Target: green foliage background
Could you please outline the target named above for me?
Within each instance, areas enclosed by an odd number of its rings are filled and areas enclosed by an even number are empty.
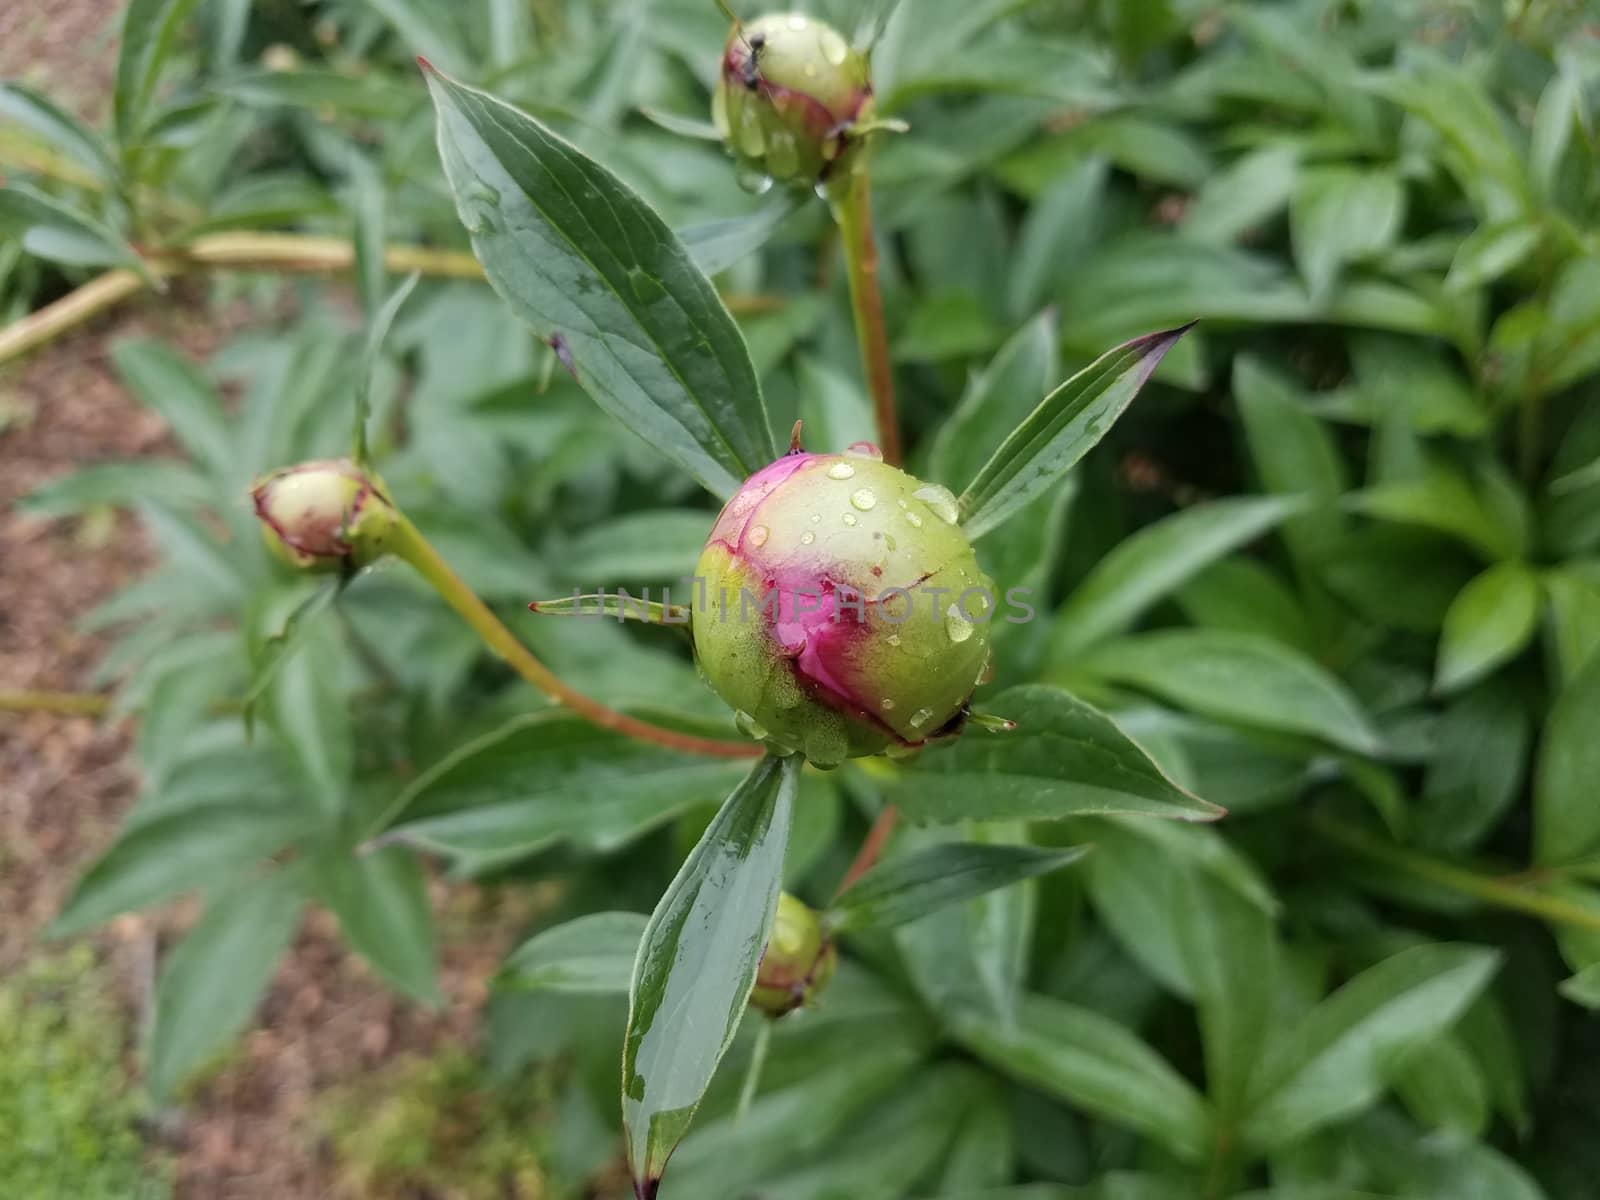
[[[902,831],[897,856],[952,840],[1095,846],[1081,863],[896,928],[848,933],[840,976],[820,1008],[779,1024],[751,1112],[731,1115],[755,1030],[743,1028],[663,1189],[663,1196],[1154,1198],[1579,1200],[1593,1191],[1594,1006],[1600,1005],[1600,383],[1600,50],[1593,11],[1561,0],[1313,0],[1291,3],[843,0],[812,7],[872,36],[879,106],[912,126],[875,146],[872,169],[902,410],[916,473],[960,486],[1049,389],[1117,341],[1199,318],[1128,414],[1065,483],[980,544],[995,579],[1036,586],[1040,617],[1003,634],[990,706],[1023,724],[1015,752],[933,751],[922,769],[871,762],[801,779],[785,886],[822,905],[885,798],[931,823]],[[420,852],[500,887],[561,880],[559,920],[601,911],[649,912],[741,769],[676,762],[551,712],[403,569],[364,573],[331,604],[269,563],[240,496],[262,470],[345,448],[364,338],[340,289],[271,275],[247,289],[265,300],[292,289],[299,316],[243,335],[206,368],[148,341],[118,346],[117,371],[171,425],[189,460],[98,465],[31,496],[31,509],[65,517],[110,504],[138,509],[164,561],[89,621],[120,634],[102,675],[138,720],[143,793],[121,842],[84,877],[61,931],[198,889],[208,915],[167,961],[148,1064],[160,1095],[245,1025],[307,902],[330,906],[354,947],[419,1002],[436,997]],[[778,430],[802,415],[809,445],[830,450],[871,434],[835,242],[823,207],[745,195],[720,149],[683,133],[703,118],[726,23],[709,0],[331,0],[311,5],[133,0],[109,140],[18,87],[0,92],[2,297],[17,316],[106,267],[177,271],[212,238],[291,230],[353,246],[359,297],[371,315],[389,290],[380,245],[466,247],[435,147],[435,117],[412,53],[535,114],[620,175],[702,254],[710,243]],[[562,677],[603,700],[737,736],[669,632],[515,616],[527,601],[583,586],[661,584],[689,571],[713,512],[690,478],[594,406],[490,289],[431,264],[390,334],[374,380],[374,453],[392,492],[443,553]],[[564,1061],[556,1134],[579,1179],[614,1156],[623,1007],[614,971],[551,988],[513,965],[487,1024],[497,1062]],[[1179,783],[1230,811],[1211,827],[1116,815],[1027,822],[1003,775],[1055,769],[1059,686],[1103,708]],[[396,841],[373,853],[368,838],[403,814]]]

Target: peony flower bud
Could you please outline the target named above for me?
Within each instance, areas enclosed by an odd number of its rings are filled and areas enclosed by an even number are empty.
[[[713,96],[713,118],[748,185],[762,191],[773,180],[790,186],[812,186],[847,172],[861,138],[852,135],[855,126],[871,121],[872,93],[866,60],[833,27],[802,14],[772,14],[734,28],[723,55],[720,86]]]
[[[260,480],[251,493],[269,550],[298,570],[327,570],[366,567],[387,552],[400,520],[377,477],[347,459],[314,461],[278,470]]]
[[[988,662],[989,630],[997,599],[957,521],[957,503],[947,489],[922,482],[882,462],[876,448],[860,442],[841,455],[791,453],[751,476],[720,513],[696,570],[706,592],[692,619],[697,661],[706,680],[737,711],[742,728],[780,753],[797,752],[819,767],[834,767],[847,758],[918,745],[956,725]]]
[[[802,902],[786,892],[780,895],[774,922],[759,966],[756,984],[750,999],[751,1005],[773,1017],[780,1017],[812,1002],[829,983],[836,967],[837,953],[834,943],[825,934],[817,914]]]

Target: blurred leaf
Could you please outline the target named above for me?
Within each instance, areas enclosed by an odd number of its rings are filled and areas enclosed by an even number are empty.
[[[177,507],[190,508],[202,507],[214,498],[214,488],[186,464],[158,459],[146,459],[132,462],[109,462],[87,466],[43,483],[17,501],[18,511],[49,517],[72,515],[100,506],[126,507],[141,499],[153,498]]]
[[[1498,966],[1498,954],[1480,947],[1432,943],[1409,948],[1362,972],[1315,1007],[1274,1049],[1252,1081],[1252,1102],[1244,1137],[1262,1151],[1287,1146],[1323,1125],[1352,1116],[1373,1103],[1385,1088],[1385,1068],[1398,1053],[1420,1046],[1449,1028],[1486,985]]]
[[[580,382],[598,404],[723,498],[754,470],[777,457],[761,391],[739,331],[713,288],[659,216],[612,174],[522,112],[431,71],[427,76],[439,116],[440,150],[460,214],[492,284],[512,308],[545,339],[561,338]]]
[[[118,233],[97,219],[55,198],[24,184],[12,184],[0,187],[0,232],[18,240],[23,250],[42,259],[72,266],[123,266],[132,269],[149,281],[154,278],[133,247]]]
[[[418,88],[404,86],[387,74],[371,71],[359,75],[304,67],[284,71],[269,70],[236,74],[214,85],[218,92],[241,103],[258,107],[283,106],[336,112],[348,116],[398,119],[419,106],[422,98]]]
[[[1532,637],[1539,621],[1542,592],[1538,577],[1521,562],[1508,561],[1496,564],[1474,579],[1458,596],[1445,615],[1434,687],[1439,693],[1454,691],[1478,680],[1518,653]]]
[[[1540,747],[1535,780],[1534,815],[1534,859],[1541,864],[1557,864],[1582,858],[1600,847],[1600,806],[1594,803],[1594,783],[1600,776],[1600,654],[1594,654],[1561,690],[1545,724]]]
[[[1232,242],[1282,211],[1296,192],[1300,173],[1300,150],[1292,144],[1268,144],[1243,156],[1228,167],[1211,175],[1184,212],[1181,227],[1185,235],[1200,241]]]
[[[317,807],[330,819],[341,812],[348,799],[354,767],[354,720],[340,677],[343,661],[338,610],[332,607],[312,612],[299,621],[294,632],[299,652],[281,657],[265,693],[264,715],[287,746],[301,770]]]
[[[1050,298],[1056,281],[1091,249],[1102,224],[1109,165],[1104,158],[1089,156],[1067,168],[1031,206],[1023,219],[1010,265],[1008,306],[1012,316],[1020,317],[1035,311]],[[970,477],[965,473],[940,476],[949,479]],[[1048,385],[1048,380],[1038,388],[1041,396]],[[991,376],[998,371],[998,362],[990,368]]]
[[[1001,844],[947,843],[878,865],[832,901],[824,920],[838,930],[889,928],[992,891],[1057,869],[1080,860],[1090,847],[1071,847],[1060,850]]]
[[[1264,636],[1310,653],[1315,648],[1306,617],[1293,593],[1274,570],[1254,558],[1238,556],[1220,559],[1206,567],[1179,588],[1173,597],[1191,622],[1195,625]]]
[[[126,158],[141,137],[147,124],[147,115],[162,69],[184,24],[197,5],[198,0],[130,0],[123,18],[113,94],[113,113],[117,139]]]
[[[966,1048],[1001,1071],[1082,1108],[1107,1121],[1146,1133],[1182,1159],[1197,1160],[1205,1154],[1210,1140],[1211,1116],[1203,1099],[1182,1076],[1126,1026],[1094,1012],[1039,995],[1025,997],[1015,1025],[1007,1029],[981,1019],[961,1020],[954,1032]]]
[[[747,764],[668,751],[598,728],[574,714],[553,710],[523,714],[487,736],[462,746],[421,775],[394,803],[394,835],[413,845],[464,858],[477,865],[513,861],[564,839],[590,851],[607,852],[674,817],[691,805],[707,803],[733,785],[748,769]]]
[[[1016,818],[1039,820],[1090,814],[1125,812],[1203,821],[1219,818],[1224,811],[1178,787],[1109,717],[1060,689],[1037,684],[1011,689],[986,703],[1001,716],[1014,714],[1019,728],[995,735],[973,729],[949,746],[935,746],[904,767],[894,790],[895,801],[910,817],[941,822],[965,817],[981,820]]]
[[[1452,263],[1445,288],[1455,291],[1464,291],[1492,284],[1517,267],[1538,247],[1543,235],[1541,227],[1527,218],[1513,218],[1480,226],[1463,240]]]
[[[67,156],[103,183],[113,182],[117,175],[117,167],[100,136],[47,97],[15,82],[0,83],[0,116],[33,134],[53,149]]]
[[[1484,1133],[1489,1117],[1489,1102],[1483,1073],[1457,1038],[1446,1035],[1400,1054],[1389,1066],[1390,1084],[1416,1119],[1427,1128],[1474,1137]]]
[[[1194,506],[1149,525],[1120,542],[1069,595],[1053,618],[1052,654],[1058,663],[1067,660],[1136,623],[1145,611],[1216,560],[1245,545],[1306,506],[1295,497],[1233,497]]]
[[[206,888],[236,877],[245,866],[270,858],[309,826],[304,811],[275,799],[257,801],[226,794],[206,804],[178,809],[128,828],[79,879],[71,897],[50,927],[52,936],[74,935],[121,913],[150,905],[184,892]]]
[[[434,1007],[444,1003],[438,982],[434,930],[425,877],[417,858],[405,850],[392,848],[369,853],[356,853],[340,850],[323,855],[316,863],[314,874],[315,895],[337,916],[344,937],[382,976],[411,997]]]
[[[1549,631],[1561,682],[1564,686],[1570,683],[1600,645],[1600,581],[1594,581],[1574,571],[1557,569],[1544,572],[1540,580],[1549,599]]]
[[[968,485],[961,497],[965,530],[974,540],[1003,522],[1060,479],[1086,453],[1097,444],[1137,394],[1166,353],[1190,327],[1184,327],[1137,338],[1109,352],[1048,395],[1010,435]]]
[[[980,1188],[1001,1186],[1016,1175],[1015,1136],[1011,1111],[996,1095],[979,1100],[966,1115],[951,1146],[940,1175],[939,1190],[943,1195]]]
[[[1002,346],[988,366],[972,377],[957,407],[938,428],[930,456],[928,475],[937,480],[952,482],[972,478],[1042,398],[1059,372],[1054,313],[1046,311],[1027,323]]]
[[[124,341],[114,345],[111,358],[120,378],[141,404],[155,412],[167,425],[175,437],[216,482],[227,483],[240,478],[233,441],[219,395],[200,369],[177,351],[156,341]]]
[[[584,994],[625,994],[628,990],[635,961],[648,918],[644,914],[628,912],[604,912],[590,914],[546,930],[523,943],[506,958],[495,985],[503,989]]]
[[[148,1049],[147,1083],[158,1102],[168,1101],[183,1078],[199,1067],[248,1023],[298,926],[303,904],[298,876],[291,870],[276,870],[212,900],[200,922],[188,932],[164,965],[156,990],[155,1018]]]
[[[712,514],[701,510],[660,508],[610,519],[586,529],[563,547],[558,559],[564,576],[584,590],[612,589],[619,583],[684,581],[691,577],[715,519]],[[689,603],[690,593],[684,589],[682,602]]]
[[[630,990],[630,1010],[623,1064],[624,1125],[630,1168],[641,1196],[654,1190],[670,1156],[684,1134],[744,1014],[776,906],[799,767],[797,758],[781,760],[770,757],[762,759],[728,798],[660,901],[642,936]]]
[[[799,201],[793,192],[785,192],[749,216],[697,223],[681,228],[678,236],[700,270],[707,276],[714,276],[733,266],[765,245],[799,206]]]
[[[1369,257],[1388,246],[1397,235],[1404,218],[1405,193],[1397,176],[1384,171],[1361,171],[1344,167],[1319,167],[1306,170],[1299,176],[1289,209],[1294,256],[1315,303],[1325,302],[1331,295],[1343,266]]]
[[[1432,529],[1459,539],[1489,561],[1516,557],[1525,549],[1526,531],[1519,523],[1510,523],[1489,508],[1483,497],[1461,472],[1440,461],[1429,462],[1423,479],[1382,484],[1350,495],[1348,506],[1375,518]]]
[[[355,408],[352,457],[359,466],[369,466],[368,433],[379,367],[391,327],[420,278],[420,273],[414,272],[403,281],[379,305],[378,298],[385,279],[382,267],[382,245],[368,252],[368,261],[378,263],[368,272],[374,276],[364,284],[372,290],[368,303],[376,307],[371,312],[367,340],[362,362],[362,378]]]
[[[1556,391],[1600,370],[1600,253],[1569,260],[1563,265],[1551,289],[1544,322],[1539,332],[1537,356],[1539,367],[1537,379],[1541,391]]]
[[[805,443],[822,452],[837,452],[857,441],[871,441],[877,436],[869,403],[861,387],[854,379],[822,361],[808,356],[799,359],[796,366],[802,398],[803,436]]]
[[[1521,691],[1503,679],[1490,679],[1456,698],[1434,726],[1435,751],[1414,816],[1417,841],[1441,850],[1460,851],[1471,847],[1494,828],[1521,791],[1531,738],[1531,715]]]
[[[1354,695],[1315,661],[1290,648],[1258,636],[1211,630],[1174,629],[1135,635],[1098,647],[1082,659],[1083,670],[1139,688],[1210,717],[1267,730],[1308,735],[1363,754],[1379,754],[1383,741]]]
[[[473,75],[476,58],[468,46],[450,5],[439,0],[364,0],[368,5],[379,13],[398,33],[409,55],[420,56],[438,64],[445,71],[454,74]]]

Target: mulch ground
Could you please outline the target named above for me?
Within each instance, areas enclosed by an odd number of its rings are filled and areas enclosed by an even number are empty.
[[[474,1037],[488,982],[520,918],[476,891],[435,883],[448,1008],[432,1014],[396,998],[344,949],[331,916],[314,912],[276,976],[256,1026],[233,1057],[176,1111],[157,1121],[152,1137],[177,1161],[179,1200],[320,1200],[341,1194],[313,1119],[318,1097],[368,1077],[389,1061]],[[172,452],[164,427],[123,392],[109,366],[106,349],[123,335],[159,335],[203,360],[240,324],[263,319],[247,311],[208,317],[202,284],[157,302],[141,301],[0,371],[0,690],[84,691],[106,646],[77,628],[78,619],[149,565],[150,552],[135,523],[123,516],[53,522],[16,513],[12,503],[34,486],[90,462]],[[92,718],[0,713],[0,978],[41,949],[38,934],[58,910],[79,872],[110,843],[139,783],[128,757],[131,726]],[[57,0],[49,5],[0,4],[0,78],[28,81],[93,120],[104,112],[120,4],[111,0]],[[194,917],[192,903],[156,913],[123,917],[93,939],[118,981],[136,1030],[147,1013],[158,956]]]

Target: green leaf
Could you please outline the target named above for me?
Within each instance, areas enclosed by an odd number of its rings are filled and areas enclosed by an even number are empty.
[[[314,882],[317,896],[337,917],[345,939],[391,983],[413,998],[436,1007],[444,1002],[438,983],[434,929],[425,876],[415,856],[401,848],[390,848],[367,854],[332,852],[317,862]]]
[[[1181,228],[1186,236],[1200,241],[1231,242],[1274,217],[1287,206],[1299,180],[1301,149],[1293,143],[1270,143],[1241,157],[1228,167],[1211,175],[1184,213]]]
[[[1557,569],[1544,572],[1542,579],[1543,587],[1549,598],[1548,637],[1554,652],[1562,685],[1569,684],[1600,645],[1600,584],[1574,570]]]
[[[362,364],[362,374],[355,412],[352,456],[358,465],[369,466],[368,429],[379,365],[386,340],[397,316],[419,281],[421,274],[413,272],[386,299],[371,318]],[[382,284],[382,255],[368,255],[377,262],[377,278],[367,285],[375,289]]]
[[[1211,1118],[1205,1101],[1182,1076],[1125,1025],[1097,1013],[1040,995],[1025,996],[1014,1026],[1006,1027],[984,1020],[961,1020],[953,1031],[965,1047],[1001,1072],[1081,1107],[1105,1121],[1144,1133],[1181,1158],[1199,1160],[1209,1147]]]
[[[736,264],[765,245],[800,205],[796,193],[784,191],[764,207],[747,216],[698,223],[681,228],[677,235],[701,272],[708,276],[714,276]]]
[[[617,517],[594,524],[562,546],[557,559],[564,577],[583,589],[609,587],[622,583],[686,580],[692,573],[714,521],[710,513],[695,509],[658,508]]]
[[[1343,684],[1305,654],[1263,637],[1215,630],[1167,630],[1128,637],[1101,647],[1082,659],[1083,670],[1138,688],[1212,718],[1279,732],[1307,735],[1364,754],[1379,754],[1383,741],[1356,699]]]
[[[1405,210],[1405,194],[1397,175],[1387,171],[1368,171],[1339,166],[1308,169],[1300,174],[1290,205],[1290,226],[1295,259],[1307,283],[1314,303],[1321,304],[1330,299],[1343,266],[1369,257],[1388,246],[1399,232]]]
[[[1563,687],[1545,724],[1535,779],[1534,814],[1535,861],[1546,866],[1582,858],[1600,848],[1600,804],[1595,803],[1595,782],[1600,779],[1600,654],[1592,654],[1574,678]]]
[[[394,28],[410,54],[423,56],[438,63],[448,72],[470,75],[477,59],[468,46],[454,15],[457,6],[437,3],[433,0],[368,0],[369,4]]]
[[[1010,435],[967,486],[961,498],[965,530],[973,540],[1002,523],[1059,480],[1080,458],[1096,445],[1131,402],[1170,349],[1191,326],[1185,326],[1136,338],[1102,356],[1047,396]]]
[[[1543,236],[1542,228],[1530,218],[1517,217],[1478,227],[1462,241],[1452,262],[1445,284],[1448,291],[1465,291],[1492,284],[1524,262],[1538,246]]]
[[[1022,317],[1046,303],[1062,276],[1089,251],[1100,231],[1110,164],[1103,158],[1089,156],[1065,170],[1028,210],[1023,219],[1011,265],[1007,304],[1012,315]],[[938,478],[957,479],[967,475],[937,474]],[[1041,395],[1049,383],[1048,379],[1039,386]]]
[[[239,475],[234,445],[220,397],[198,366],[170,347],[154,341],[117,342],[112,351],[112,360],[119,376],[141,404],[158,414],[181,444],[216,481],[229,483]]]
[[[24,251],[39,258],[72,266],[125,266],[137,272],[148,281],[154,278],[135,250],[121,235],[99,220],[64,202],[26,185],[0,186],[0,235],[14,236]]]
[[[232,878],[246,865],[269,858],[308,826],[305,813],[273,801],[257,802],[221,796],[210,803],[160,816],[130,827],[80,879],[69,902],[49,928],[53,936],[73,935],[116,915]]]
[[[123,19],[121,40],[113,92],[113,115],[117,139],[126,157],[145,131],[147,113],[160,73],[184,23],[199,0],[130,0]]]
[[[644,914],[628,912],[605,912],[590,914],[544,931],[526,941],[508,956],[495,984],[502,989],[580,994],[627,994],[634,966],[648,919]]]
[[[1542,591],[1538,577],[1522,562],[1506,561],[1489,568],[1465,587],[1445,614],[1434,688],[1440,693],[1455,691],[1481,678],[1518,653],[1533,636],[1540,617]]]
[[[1435,753],[1427,773],[1421,798],[1414,811],[1414,832],[1419,844],[1456,853],[1472,847],[1496,826],[1520,793],[1531,739],[1532,712],[1522,691],[1501,677],[1472,688],[1453,701],[1433,728]]]
[[[1484,1073],[1458,1038],[1446,1034],[1400,1054],[1388,1066],[1388,1076],[1392,1087],[1416,1120],[1427,1128],[1474,1138],[1484,1133],[1489,1117],[1489,1101]]]
[[[1065,661],[1110,636],[1123,632],[1152,606],[1216,560],[1240,548],[1304,507],[1304,501],[1291,497],[1234,497],[1194,506],[1153,523],[1118,543],[1071,593],[1053,618],[1052,653],[1056,661]]]
[[[1048,310],[1027,323],[999,350],[990,364],[971,381],[955,411],[939,427],[930,456],[928,478],[954,480],[971,478],[1035,406],[1035,398],[1044,394],[1059,371],[1059,356],[1055,334],[1056,317]]]
[[[199,924],[187,934],[165,964],[157,986],[154,1023],[148,1049],[147,1084],[158,1102],[170,1100],[174,1088],[240,1031],[250,1019],[298,925],[303,905],[299,879],[293,871],[278,869],[212,901]]]
[[[52,517],[76,514],[100,506],[128,507],[139,500],[153,499],[184,508],[199,508],[214,500],[214,488],[197,473],[184,464],[159,459],[94,464],[42,484],[17,501],[18,511]]]
[[[896,804],[915,819],[942,821],[962,819],[1049,819],[1090,814],[1137,813],[1195,821],[1214,820],[1225,811],[1191,794],[1167,777],[1148,755],[1105,714],[1058,688],[1029,684],[1004,692],[986,704],[999,715],[1014,717],[1019,727],[1005,734],[971,730],[948,746],[934,746],[905,767],[893,789]]]
[[[14,82],[0,84],[0,116],[35,135],[48,145],[83,166],[104,184],[116,179],[117,168],[103,140],[74,116],[43,95]]]
[[[1381,484],[1350,496],[1349,507],[1378,519],[1422,527],[1456,538],[1490,562],[1517,557],[1525,550],[1526,532],[1519,521],[1509,520],[1492,510],[1462,472],[1440,461],[1428,463],[1422,479]]]
[[[1209,1094],[1222,1122],[1229,1125],[1243,1113],[1248,1084],[1266,1041],[1263,1031],[1271,1029],[1277,995],[1278,951],[1271,915],[1214,877],[1192,867],[1177,871],[1174,917],[1178,945],[1198,1010]]]
[[[747,770],[747,764],[669,751],[604,730],[569,712],[552,710],[521,715],[499,729],[460,748],[420,776],[395,803],[397,826],[390,835],[424,848],[464,858],[478,866],[511,861],[563,840],[597,853],[611,851],[695,805],[705,803],[733,786]]]
[[[948,906],[1066,866],[1082,858],[1091,848],[1080,846],[1056,850],[1022,845],[966,843],[948,843],[880,864],[854,883],[831,903],[824,920],[838,930],[891,928]]]
[[[1354,1115],[1374,1102],[1386,1087],[1386,1069],[1395,1055],[1418,1046],[1448,1030],[1485,987],[1500,962],[1496,952],[1469,945],[1431,944],[1409,948],[1362,972],[1316,1006],[1274,1050],[1253,1082],[1250,1114],[1244,1130],[1247,1143],[1264,1152],[1288,1146],[1325,1125]]]
[[[761,390],[742,337],[717,293],[661,218],[621,181],[533,118],[497,100],[429,70],[428,82],[437,108],[440,152],[461,216],[491,283],[517,314],[545,338],[564,346],[580,383],[598,404],[723,498],[746,477],[778,456]]]
[[[688,606],[634,598],[613,593],[601,593],[594,595],[582,595],[529,603],[530,610],[540,615],[567,616],[595,619],[608,619],[619,622],[632,620],[648,624],[683,627],[689,626],[693,612]]]
[[[623,1110],[629,1164],[639,1195],[652,1195],[672,1152],[684,1134],[744,1014],[776,906],[800,763],[797,758],[768,758],[761,760],[728,798],[676,876],[651,917],[641,941],[630,988],[630,1009],[623,1061]]]

